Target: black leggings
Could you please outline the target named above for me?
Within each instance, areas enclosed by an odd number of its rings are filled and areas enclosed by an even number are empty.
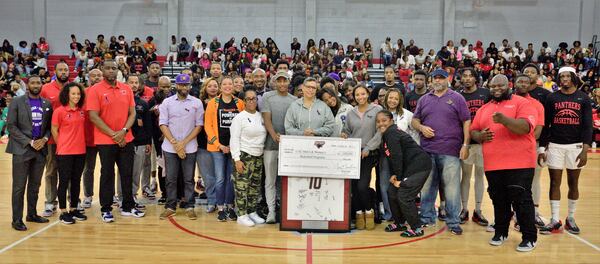
[[[69,192],[70,194],[70,208],[76,208],[79,200],[80,184],[85,161],[85,153],[80,155],[57,155],[58,165],[58,174],[59,180],[57,194],[59,202],[59,209],[66,209],[67,199],[67,189],[70,188]]]
[[[372,172],[373,167],[377,164],[378,160],[378,155],[369,155],[368,157],[361,159],[360,170],[360,179],[356,180],[352,180],[352,200],[354,204],[353,208],[357,211],[363,210],[366,211],[373,209],[374,202],[372,198],[370,187]]]
[[[387,191],[388,195],[388,199],[393,218],[396,225],[402,225],[406,220],[413,230],[421,226],[422,224],[419,218],[418,211],[415,201],[418,195],[430,174],[431,166],[429,166],[429,169],[424,171],[413,174],[408,179],[401,183],[400,187],[398,188],[391,184],[390,185]]]

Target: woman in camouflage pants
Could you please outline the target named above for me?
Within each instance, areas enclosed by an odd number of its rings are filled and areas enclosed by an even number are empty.
[[[238,223],[245,226],[253,226],[256,224],[262,224],[266,221],[260,217],[256,212],[257,203],[260,196],[260,183],[263,171],[263,150],[267,132],[261,115],[257,110],[257,95],[254,89],[248,89],[245,93],[244,99],[246,105],[245,110],[238,114],[232,121],[230,129],[231,136],[230,145],[232,156],[235,162],[234,186],[236,197],[235,201],[239,216],[237,220]]]

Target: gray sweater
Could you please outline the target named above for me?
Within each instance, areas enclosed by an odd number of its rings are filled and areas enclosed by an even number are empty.
[[[331,136],[334,131],[335,123],[333,114],[330,108],[325,103],[317,99],[316,98],[311,108],[306,108],[303,104],[303,99],[301,98],[292,103],[288,109],[285,118],[285,131],[286,135],[296,135],[300,136],[304,134],[305,129],[310,128],[313,130],[316,136],[327,137]]]
[[[381,142],[381,133],[377,131],[376,124],[376,114],[383,109],[380,105],[370,104],[367,109],[363,114],[363,118],[361,118],[358,110],[358,106],[355,106],[347,115],[346,121],[342,130],[349,138],[362,138],[361,147],[363,151],[365,150],[372,151],[378,149]]]

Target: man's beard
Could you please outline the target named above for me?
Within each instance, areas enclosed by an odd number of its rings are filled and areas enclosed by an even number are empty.
[[[36,96],[40,94],[41,90],[42,89],[37,89],[33,90],[35,89],[30,89],[29,92],[31,95]]]
[[[440,91],[444,89],[445,88],[444,85],[440,84],[433,84],[432,86],[435,91]]]
[[[69,77],[68,75],[63,77],[61,77],[57,75],[57,80],[61,83],[66,83],[68,81]]]
[[[492,100],[496,101],[497,102],[501,102],[505,100],[509,100],[510,98],[510,94],[507,89],[507,91],[503,93],[502,94],[500,97],[492,96]]]
[[[183,97],[187,96],[189,92],[187,91],[179,91],[178,89],[177,93],[178,95]]]

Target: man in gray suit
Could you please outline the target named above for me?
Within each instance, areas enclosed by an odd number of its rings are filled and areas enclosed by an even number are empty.
[[[40,76],[30,76],[28,84],[28,94],[14,98],[10,105],[7,120],[7,126],[10,133],[9,140],[6,150],[7,153],[13,154],[12,165],[12,174],[13,178],[12,189],[12,207],[13,213],[12,226],[15,230],[22,231],[28,230],[22,220],[25,190],[27,186],[27,211],[26,222],[46,223],[50,220],[37,215],[36,207],[43,170],[48,149],[46,144],[51,135],[50,128],[52,112],[51,102],[40,97],[42,83]]]

